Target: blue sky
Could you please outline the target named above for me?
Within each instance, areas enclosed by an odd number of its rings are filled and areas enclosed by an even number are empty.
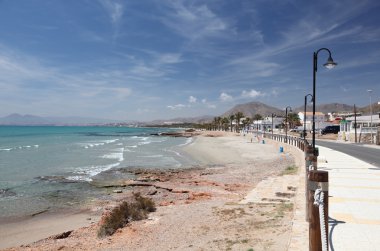
[[[43,116],[79,116],[144,121],[162,118],[167,119],[182,116],[219,115],[236,104],[258,101],[280,108],[288,106],[296,107],[303,105],[305,95],[312,92],[312,53],[322,47],[329,48],[338,66],[330,71],[322,67],[328,56],[323,50],[318,56],[319,64],[317,76],[317,104],[338,102],[353,105],[364,106],[369,104],[368,88],[372,90],[372,102],[380,101],[380,2],[376,0],[305,1],[301,0],[212,0],[205,1],[181,0],[132,0],[128,1],[96,0],[0,0],[0,117],[12,113],[31,114]]]

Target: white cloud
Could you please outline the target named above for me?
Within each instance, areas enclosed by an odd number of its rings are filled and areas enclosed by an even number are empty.
[[[182,104],[179,104],[175,105],[170,105],[166,107],[172,110],[181,110],[181,109],[186,107],[187,106]]]
[[[207,102],[207,99],[203,99],[200,101],[204,104],[208,103]]]
[[[193,96],[190,96],[188,101],[190,102],[188,103],[196,103],[197,102],[197,98]]]
[[[182,62],[181,58],[181,54],[179,53],[167,53],[160,55],[158,59],[158,62],[164,64],[174,64]]]
[[[224,92],[222,93],[221,93],[220,97],[219,97],[221,101],[226,102],[234,100],[232,99],[234,98],[230,95]]]
[[[227,23],[216,15],[206,4],[198,5],[184,1],[185,2],[175,1],[169,1],[165,3],[169,9],[166,14],[164,18],[161,19],[162,22],[181,36],[186,37],[192,40],[207,37],[213,36],[217,34],[222,34],[228,27]]]
[[[111,19],[111,22],[115,25],[117,25],[121,19],[123,15],[123,9],[124,9],[123,5],[119,2],[114,1],[110,0],[100,0],[100,2],[105,9],[109,15]]]
[[[264,94],[260,92],[253,89],[249,90],[251,91],[247,91],[243,90],[241,96],[244,98],[255,98],[260,96],[264,96]]]

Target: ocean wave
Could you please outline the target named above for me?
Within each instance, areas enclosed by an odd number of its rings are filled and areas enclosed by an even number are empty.
[[[0,148],[0,151],[7,151],[20,150],[25,149],[38,148],[39,146],[40,145],[36,145],[30,146],[32,145],[27,145],[23,146],[19,146],[8,148]]]
[[[175,150],[164,149],[164,151],[173,153],[178,156],[181,157],[183,156],[178,152],[174,151]]]
[[[102,156],[102,158],[111,159],[116,159],[120,161],[121,163],[124,159],[123,152],[124,152],[124,148],[118,148],[113,150],[117,152],[115,152],[109,153]]]
[[[78,143],[78,145],[79,145],[85,148],[85,149],[92,148],[100,146],[105,146],[103,145],[114,143],[120,139],[112,139],[110,140],[104,140],[93,142]]]
[[[193,138],[191,137],[189,138],[187,138],[185,143],[178,145],[179,146],[185,146],[193,142]]]
[[[136,152],[131,150],[130,149],[127,148],[123,150],[126,152]]]
[[[0,151],[10,151],[14,149],[12,148],[2,148],[4,149],[0,149]]]
[[[111,140],[104,140],[104,143],[108,144],[113,143],[119,140],[120,139],[113,139]]]
[[[138,156],[136,157],[143,158],[161,158],[165,156],[161,155],[148,155],[146,156]]]
[[[144,142],[140,142],[137,144],[141,146],[142,145],[152,144],[151,143],[153,142],[149,141],[145,141]]]
[[[120,165],[119,161],[118,163],[109,164],[109,165],[90,166],[80,167],[74,172],[72,173],[75,175],[71,175],[66,178],[66,179],[76,181],[92,181],[91,177],[92,177],[100,173],[108,170],[112,168],[116,167]]]

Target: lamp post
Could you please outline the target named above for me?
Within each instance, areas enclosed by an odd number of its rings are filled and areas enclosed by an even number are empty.
[[[304,110],[304,117],[303,121],[304,125],[303,135],[304,141],[306,138],[306,113],[307,97],[310,96],[311,98],[311,102],[315,101],[314,100],[313,95],[309,94],[308,93],[305,97]]]
[[[274,125],[274,121],[273,120],[274,120],[274,116],[276,116],[276,114],[274,113],[271,114],[272,120],[271,120],[272,124],[272,128],[271,126],[272,134],[272,140],[273,138],[273,133],[274,127],[273,129]]]
[[[370,125],[371,137],[371,141],[369,142],[373,143],[373,139],[372,128],[372,105],[371,96],[372,90],[367,90],[368,94],[369,92],[370,104]]]
[[[292,110],[290,106],[287,106],[286,109],[286,116],[285,121],[286,119],[285,126],[285,135],[286,133],[285,143],[286,143],[288,142],[287,137],[287,131],[288,117],[288,109],[289,107],[289,111],[292,112]]]
[[[323,50],[328,52],[330,54],[329,55],[327,62],[323,65],[327,68],[330,69],[334,68],[337,64],[338,63],[334,62],[331,56],[331,52],[329,49],[325,48],[322,48],[313,53],[313,59],[313,105],[313,109],[312,128],[313,131],[312,136],[312,143],[314,156],[316,154],[315,147],[315,116],[316,96],[316,77],[318,58],[318,53]]]

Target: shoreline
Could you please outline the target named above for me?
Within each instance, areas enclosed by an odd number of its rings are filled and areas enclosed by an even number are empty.
[[[238,136],[234,133],[214,132],[202,132],[200,136],[196,136],[193,142],[184,147],[183,151],[200,162],[201,167],[165,170],[147,170],[138,172],[136,181],[125,181],[120,188],[122,193],[114,194],[114,198],[98,208],[99,218],[101,211],[107,210],[126,198],[132,191],[138,191],[154,200],[157,206],[157,212],[151,214],[148,220],[131,223],[106,240],[98,239],[94,233],[98,227],[97,219],[86,214],[69,216],[65,216],[66,225],[74,220],[78,216],[81,220],[91,218],[91,220],[84,220],[85,226],[72,226],[70,230],[77,229],[68,237],[59,241],[61,245],[70,249],[78,246],[84,250],[110,248],[116,248],[123,246],[133,249],[137,247],[141,250],[149,250],[149,246],[165,249],[165,244],[159,243],[158,233],[180,247],[191,250],[197,250],[189,246],[194,241],[195,235],[190,233],[183,241],[175,237],[175,230],[168,229],[169,226],[182,228],[182,225],[204,233],[207,238],[201,240],[198,247],[223,248],[231,245],[230,240],[223,239],[215,228],[223,225],[226,230],[220,230],[224,235],[227,230],[241,236],[239,229],[240,224],[230,227],[229,217],[249,219],[249,215],[260,218],[257,222],[264,222],[265,227],[261,226],[253,232],[246,229],[248,238],[232,245],[247,247],[254,245],[250,238],[261,238],[270,246],[274,246],[286,244],[290,234],[286,221],[291,219],[292,211],[277,208],[277,204],[267,203],[256,205],[248,204],[244,206],[238,204],[260,181],[281,174],[281,170],[295,162],[292,158],[285,159],[281,157],[273,146],[255,143],[251,143],[248,136]],[[48,238],[26,246],[32,250],[47,249],[54,249],[58,248],[57,240]],[[34,218],[41,219],[40,223],[35,222],[34,228],[38,229],[38,225],[46,219],[46,223],[53,220],[57,215],[49,219],[45,213]],[[202,221],[202,217],[205,222],[210,221],[207,230]],[[14,239],[21,234],[13,231]],[[273,241],[273,231],[279,240]],[[274,222],[280,226],[272,230]],[[278,220],[278,210],[282,211],[281,216]],[[276,219],[269,215],[271,211]],[[186,217],[193,219],[190,223]],[[12,248],[8,250],[20,250],[17,248]],[[135,239],[129,240],[132,234]],[[235,214],[241,211],[241,216]],[[93,206],[91,213],[95,213]],[[126,240],[122,235],[127,235]],[[9,228],[14,229],[15,225]],[[219,225],[214,224],[219,221]]]

